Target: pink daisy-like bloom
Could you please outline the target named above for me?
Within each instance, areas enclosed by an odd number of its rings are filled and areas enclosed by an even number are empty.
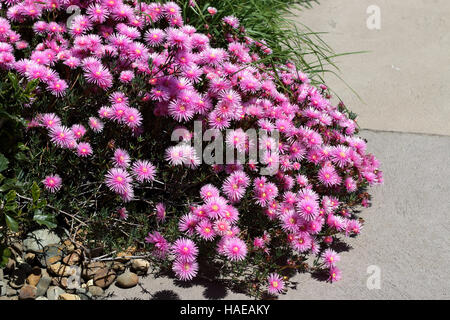
[[[107,186],[113,191],[119,194],[123,194],[129,190],[132,179],[128,173],[129,172],[127,172],[121,168],[111,168],[106,175],[106,179],[105,181]]]
[[[89,120],[89,125],[92,130],[97,133],[101,132],[103,130],[104,126],[103,122],[98,119],[99,118],[94,117],[90,117]]]
[[[68,87],[67,83],[63,80],[59,79],[58,80],[52,81],[48,86],[49,91],[55,96],[57,97],[61,97],[65,95],[65,91]]]
[[[45,177],[45,179],[41,182],[43,183],[45,188],[52,193],[54,193],[58,191],[61,188],[62,184],[62,180],[58,174],[54,174],[56,175],[50,175]]]
[[[82,142],[77,145],[77,152],[78,156],[82,157],[86,157],[92,155],[93,152],[90,144],[85,142]]]
[[[279,274],[271,273],[268,277],[267,279],[268,283],[268,287],[267,289],[270,294],[278,294],[282,292],[284,288],[284,282]]]
[[[127,108],[125,111],[124,117],[123,120],[125,124],[131,128],[135,128],[139,127],[142,123],[143,118],[142,117],[141,113],[135,108]]]
[[[198,218],[192,214],[189,213],[182,216],[178,224],[178,228],[180,232],[185,232],[189,235],[193,235],[195,230],[196,225],[197,227]]]
[[[137,181],[142,182],[150,181],[154,181],[155,180],[156,170],[155,166],[150,162],[146,160],[138,160],[133,164],[132,169],[134,175]]]
[[[131,82],[134,78],[134,74],[133,71],[129,70],[125,70],[127,71],[123,71],[120,73],[119,80],[123,83],[127,83]]]
[[[114,153],[114,155],[112,158],[114,165],[122,168],[126,168],[129,166],[130,162],[130,157],[128,153],[128,152],[123,149],[117,148]]]
[[[239,214],[238,210],[234,207],[230,205],[229,205],[222,211],[224,212],[220,214],[220,217],[225,220],[230,222],[231,223],[235,223],[239,218]]]
[[[312,243],[312,239],[310,235],[306,232],[299,232],[295,237],[293,242],[291,244],[295,250],[296,250],[301,253],[305,252],[311,248]]]
[[[149,29],[145,34],[145,39],[150,46],[159,46],[164,41],[165,37],[166,36],[164,31],[160,29]]]
[[[340,259],[340,257],[334,250],[330,249],[326,249],[321,256],[325,263],[327,267],[334,267],[337,261],[338,262]]]
[[[213,227],[217,234],[222,235],[226,235],[226,234],[230,228],[230,225],[228,221],[224,219],[220,219],[222,220],[216,220]]]
[[[333,186],[338,185],[340,184],[342,180],[336,171],[333,166],[324,166],[319,170],[318,177],[320,182],[326,186]]]
[[[97,85],[103,89],[107,89],[111,87],[112,85],[113,78],[110,72],[105,67],[100,65],[100,66],[89,68],[85,71],[85,77],[87,81],[87,82],[96,84]]]
[[[74,137],[72,131],[68,128],[64,126],[57,126],[50,129],[50,133],[49,134],[52,142],[57,146],[63,148],[70,148],[70,144],[74,139]]]
[[[118,209],[117,212],[119,215],[119,219],[123,220],[127,220],[128,216],[128,213],[125,207],[122,207]]]
[[[200,237],[205,240],[209,241],[214,239],[216,235],[216,234],[211,223],[208,219],[204,219],[200,221],[196,227],[196,230]]]
[[[247,254],[247,247],[244,241],[236,237],[230,237],[225,241],[224,248],[224,252],[225,254],[230,260],[235,261],[239,261],[244,260]]]
[[[220,197],[215,197],[207,199],[205,202],[205,208],[208,215],[210,217],[215,219],[219,217],[224,214],[224,212],[227,206],[227,201],[223,198],[219,196]]]
[[[192,261],[196,258],[198,253],[198,249],[196,245],[192,240],[185,238],[181,238],[177,240],[176,240],[174,244],[172,246],[172,253],[177,256],[177,258],[181,260],[182,261]]]
[[[329,270],[329,276],[328,280],[333,283],[334,282],[339,281],[341,278],[341,271],[336,267],[331,267]]]
[[[56,127],[60,125],[61,124],[61,120],[60,119],[56,114],[52,113],[48,113],[40,115],[39,120],[40,123],[48,129],[51,129]]]
[[[185,104],[185,103],[179,100],[175,100],[170,103],[168,109],[169,113],[173,118],[179,122],[187,121],[191,119],[194,115],[194,109],[189,104]]]
[[[220,193],[218,189],[214,186],[210,184],[206,184],[208,185],[204,185],[200,190],[200,195],[203,200],[206,201],[211,198],[218,197],[219,197]]]
[[[299,211],[299,213],[305,220],[309,221],[313,220],[317,217],[318,213],[319,206],[318,206],[317,202],[312,199],[304,199],[299,202],[298,201],[297,207]]]
[[[76,140],[80,139],[85,135],[86,131],[86,130],[84,126],[79,124],[76,124],[71,127],[71,128],[73,135],[74,136]]]
[[[357,189],[357,185],[355,181],[350,177],[348,177],[344,180],[344,184],[347,191],[348,192],[350,193],[355,191]]]
[[[157,203],[156,206],[156,217],[159,222],[164,222],[166,219],[166,208],[164,204],[162,203]]]
[[[198,263],[194,261],[176,260],[174,261],[172,269],[178,279],[185,281],[191,280],[197,275],[198,269]]]
[[[170,250],[170,246],[167,240],[159,233],[155,231],[156,232],[150,233],[149,233],[145,240],[148,243],[154,244],[155,252],[154,251],[155,256],[161,259],[165,258],[167,254],[168,254]]]

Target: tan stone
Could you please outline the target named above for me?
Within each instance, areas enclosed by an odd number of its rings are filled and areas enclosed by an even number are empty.
[[[28,284],[33,286],[37,286],[38,283],[41,278],[41,275],[36,275],[32,273],[33,274],[30,274],[27,278],[27,282]]]
[[[68,265],[77,265],[81,260],[81,250],[79,249],[77,249],[65,257],[63,259],[63,263],[67,264]]]
[[[76,269],[72,267],[68,266],[65,265],[59,262],[58,262],[54,264],[53,264],[48,267],[49,272],[53,274],[54,275],[62,277],[67,277],[75,274],[76,273]]]
[[[98,271],[95,275],[93,279],[94,283],[94,285],[104,289],[108,287],[113,283],[116,278],[116,273],[114,270],[107,268],[103,268]]]
[[[29,285],[27,284],[22,287],[19,292],[19,299],[22,300],[26,300],[35,299],[37,291],[37,289],[35,286]]]

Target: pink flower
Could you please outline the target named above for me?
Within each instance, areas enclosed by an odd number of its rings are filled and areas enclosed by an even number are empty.
[[[184,281],[191,280],[197,275],[198,269],[198,263],[194,261],[179,260],[175,260],[173,264],[172,270],[173,270],[177,278]]]
[[[114,155],[112,159],[114,165],[122,168],[126,168],[129,166],[130,162],[130,157],[127,151],[119,148],[115,150]]]
[[[127,211],[125,207],[122,207],[117,210],[117,211],[119,215],[119,218],[122,220],[127,220],[128,216],[128,215]]]
[[[328,280],[333,283],[334,282],[339,281],[341,278],[341,271],[336,267],[331,267],[329,270],[329,276]]]
[[[81,138],[85,135],[86,131],[85,127],[84,126],[79,124],[76,124],[71,127],[71,129],[73,134],[76,140],[80,139]]]
[[[166,208],[164,204],[162,203],[157,203],[156,206],[156,216],[158,221],[160,222],[164,222],[166,219]]]
[[[196,230],[199,235],[202,239],[207,240],[207,241],[212,240],[215,238],[216,234],[210,221],[206,219],[204,219],[200,221],[196,227]]]
[[[235,261],[239,261],[244,260],[247,254],[247,248],[245,242],[240,239],[236,237],[231,237],[226,240],[224,246],[224,253],[230,260]]]
[[[57,146],[63,148],[69,148],[71,147],[71,143],[75,140],[72,131],[68,128],[64,126],[57,126],[50,129],[50,137],[52,142]]]
[[[209,12],[212,16],[216,14],[217,13],[217,9],[213,7],[209,7],[207,8],[208,14]]]
[[[340,257],[334,250],[330,249],[326,249],[323,253],[322,255],[322,259],[323,259],[327,267],[335,267],[336,261],[337,263],[340,259]]]
[[[126,171],[121,168],[111,168],[106,175],[106,185],[113,191],[119,194],[129,193],[130,185],[132,181],[131,177],[129,175]]]
[[[138,160],[133,164],[132,169],[134,175],[137,181],[141,182],[150,181],[154,181],[155,179],[156,170],[155,166],[150,163],[149,161],[145,160]]]
[[[89,120],[89,125],[90,127],[94,132],[98,133],[102,131],[104,126],[103,122],[98,119],[99,118],[94,117],[90,117]]]
[[[41,182],[43,183],[45,188],[52,193],[54,193],[58,191],[61,188],[62,184],[62,180],[58,174],[54,174],[56,175],[50,175],[45,177],[45,179]]]
[[[92,155],[93,152],[90,144],[88,143],[82,142],[78,144],[77,148],[77,152],[78,156],[82,157],[86,157]]]
[[[267,280],[268,282],[268,289],[267,289],[270,294],[278,294],[282,292],[284,288],[284,282],[281,277],[278,274],[272,273],[268,276]]]
[[[178,259],[182,261],[192,261],[196,258],[198,253],[198,249],[194,242],[192,240],[185,238],[181,238],[177,240],[176,240],[174,244],[172,246],[172,250],[173,254],[175,254]]]

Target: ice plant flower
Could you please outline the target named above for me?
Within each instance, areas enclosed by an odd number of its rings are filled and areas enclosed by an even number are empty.
[[[272,273],[267,277],[268,285],[267,291],[271,294],[278,294],[282,292],[284,288],[284,282],[281,277],[278,274]]]
[[[61,188],[62,184],[62,180],[58,174],[53,174],[55,175],[50,175],[45,177],[45,179],[41,182],[44,184],[45,190],[46,188],[49,192],[54,193],[58,191]]]

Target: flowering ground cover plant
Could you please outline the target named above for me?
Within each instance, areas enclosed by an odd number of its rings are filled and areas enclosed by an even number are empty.
[[[341,273],[337,266],[340,257],[331,245],[342,236],[353,236],[361,233],[362,221],[357,214],[358,205],[368,206],[370,197],[366,192],[367,187],[384,181],[375,156],[366,153],[366,142],[357,135],[357,124],[342,104],[332,105],[326,85],[315,87],[308,76],[290,62],[277,59],[264,41],[250,38],[237,18],[231,15],[203,28],[212,32],[202,33],[184,19],[187,9],[202,15],[206,25],[218,12],[212,6],[201,8],[193,1],[187,1],[182,10],[175,2],[151,3],[117,0],[83,1],[53,0],[23,1],[3,0],[0,22],[0,63],[2,78],[12,74],[20,79],[20,86],[36,83],[33,96],[16,112],[28,119],[27,134],[29,152],[23,174],[42,183],[53,206],[72,213],[72,228],[79,236],[78,227],[83,229],[84,237],[117,246],[137,244],[151,253],[154,265],[164,271],[171,270],[180,280],[191,280],[212,271],[213,279],[228,279],[250,294],[260,297],[262,293],[276,294],[285,290],[289,276],[296,270],[324,270],[330,282],[340,280]],[[220,146],[235,156],[224,161]],[[304,263],[310,255],[316,258],[310,268]]]

